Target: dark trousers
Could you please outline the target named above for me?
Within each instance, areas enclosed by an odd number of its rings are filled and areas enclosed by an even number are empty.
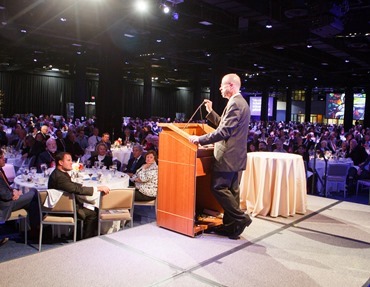
[[[20,196],[19,199],[12,202],[13,203],[12,207],[12,211],[16,211],[21,209],[25,209],[27,210],[30,223],[31,229],[36,231],[40,224],[40,216],[38,204],[37,194],[35,190],[31,189],[26,193]]]
[[[78,211],[78,218],[83,219],[84,227],[83,232],[83,236],[84,238],[88,238],[93,237],[97,235],[98,223],[98,214],[95,210],[91,210],[84,207],[80,207]]]
[[[145,195],[142,193],[137,189],[135,189],[135,201],[150,201],[156,199],[156,197],[152,197]]]
[[[224,210],[223,224],[227,227],[230,226],[231,229],[235,223],[239,221],[244,220],[247,216],[240,208],[240,197],[239,180],[241,173],[239,172],[218,172],[214,171],[212,175],[212,193],[221,206]]]

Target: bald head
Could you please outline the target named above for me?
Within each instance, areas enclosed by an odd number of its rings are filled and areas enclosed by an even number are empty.
[[[222,79],[220,90],[222,96],[229,99],[232,95],[236,94],[240,91],[241,83],[239,76],[236,74],[226,74]]]

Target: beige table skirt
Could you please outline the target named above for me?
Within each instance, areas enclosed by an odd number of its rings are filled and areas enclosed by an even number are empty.
[[[304,214],[306,211],[306,196],[307,192],[306,185],[306,175],[302,157],[298,155],[286,153],[264,152],[253,152],[248,154],[246,170],[243,172],[240,185],[240,192],[241,208],[246,209],[248,213],[254,216],[258,215],[275,217],[280,216],[286,217],[291,216],[297,213]]]

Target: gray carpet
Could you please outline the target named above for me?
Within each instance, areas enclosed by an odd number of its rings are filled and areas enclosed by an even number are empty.
[[[38,253],[1,263],[1,286],[79,286],[347,286],[370,286],[370,206],[312,196],[308,196],[308,214],[285,218],[257,217],[249,228],[245,230],[240,240],[231,240],[215,235],[205,234],[195,238],[191,238],[156,226],[154,222],[104,236],[67,244]]]

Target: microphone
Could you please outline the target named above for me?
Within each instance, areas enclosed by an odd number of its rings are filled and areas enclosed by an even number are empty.
[[[205,102],[203,101],[198,107],[190,118],[186,124],[182,129],[183,129],[187,128],[189,124],[195,115]],[[200,113],[201,115],[201,120],[202,118],[202,113]]]

